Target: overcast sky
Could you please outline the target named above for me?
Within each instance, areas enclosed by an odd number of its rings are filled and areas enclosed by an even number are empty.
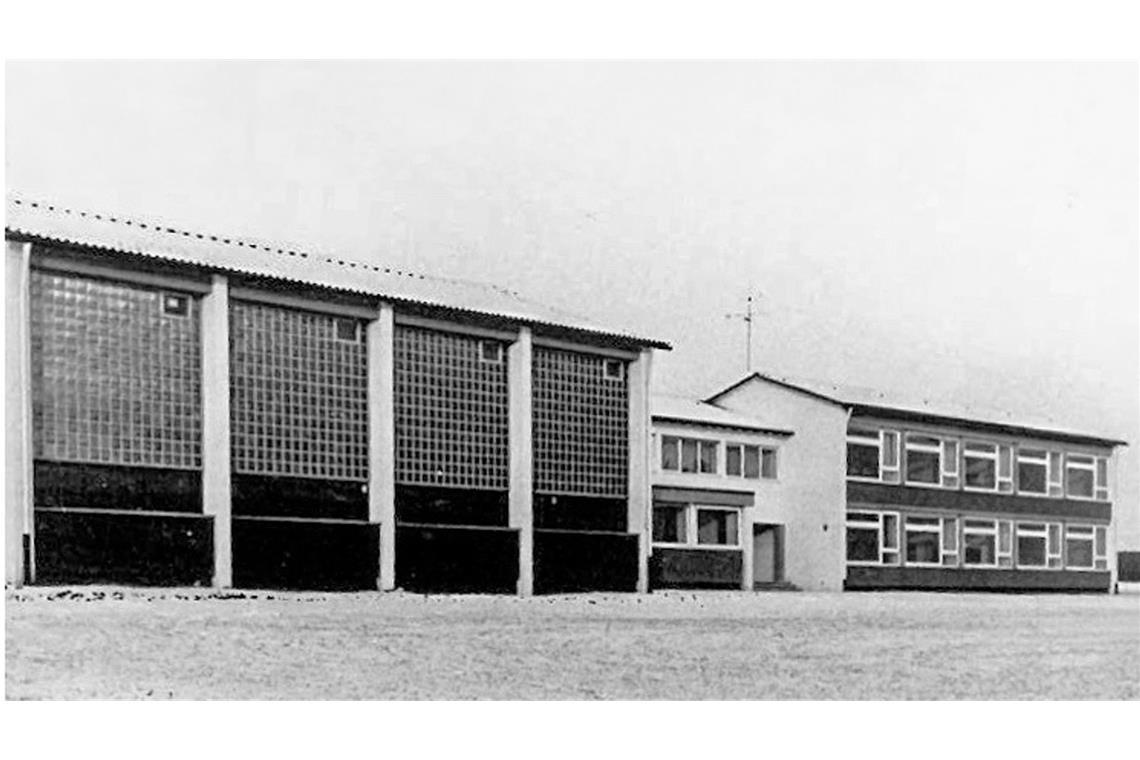
[[[1140,548],[1140,258],[1138,254],[1138,75],[1132,64],[612,63],[8,63],[6,73],[7,189],[80,207],[163,217],[188,227],[279,239],[424,272],[499,282],[567,309],[672,342],[675,352],[658,357],[654,382],[661,391],[705,396],[744,373],[744,327],[724,315],[742,310],[748,290],[760,291],[755,368],[1003,409],[1129,440],[1117,503],[1123,544]]]

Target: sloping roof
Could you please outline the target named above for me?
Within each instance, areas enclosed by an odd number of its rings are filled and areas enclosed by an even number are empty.
[[[383,266],[365,263],[340,255],[301,250],[287,244],[246,237],[241,238],[191,231],[162,221],[77,210],[7,194],[5,229],[7,235],[69,244],[190,264],[220,271],[278,279],[393,300],[466,311],[533,324],[572,329],[669,350],[666,342],[637,336],[618,328],[603,326],[493,284],[407,272]]]
[[[750,374],[708,398],[706,402],[711,403],[738,387],[754,380],[763,381],[812,396],[822,401],[850,408],[856,413],[959,426],[971,429],[1022,436],[1033,436],[1069,442],[1106,446],[1128,445],[1126,441],[1065,428],[1052,420],[1033,419],[1010,411],[976,405],[957,404],[949,401],[918,398],[906,398],[896,393],[852,385],[842,385],[810,378],[777,376],[757,372]]]
[[[654,421],[710,426],[782,436],[790,436],[794,434],[791,430],[778,428],[749,416],[740,414],[709,403],[684,397],[659,394],[654,394],[650,400],[651,416]]]

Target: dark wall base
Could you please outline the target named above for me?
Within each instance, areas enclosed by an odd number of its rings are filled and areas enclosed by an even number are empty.
[[[232,477],[232,509],[235,516],[295,517],[313,519],[332,519],[366,521],[368,517],[368,495],[363,483],[351,481],[341,481],[294,477],[264,476],[235,473]]]
[[[234,587],[321,590],[376,590],[379,571],[379,525],[359,522],[321,522],[254,519],[234,517],[232,530],[233,578]]]
[[[848,567],[844,590],[909,590],[954,591],[1031,592],[1109,592],[1111,574],[1104,572],[1048,571],[989,569],[964,569],[877,567]]]
[[[542,494],[535,493],[534,498],[534,524],[536,528],[579,531],[589,531],[626,532],[628,521],[628,504],[626,499],[621,498]]]
[[[741,588],[743,581],[743,551],[655,548],[650,560],[650,588]]]
[[[498,527],[506,527],[509,523],[509,508],[507,491],[499,491],[402,485],[396,485],[396,510],[397,522],[428,524]]]
[[[174,512],[193,514],[202,512],[201,471],[188,470],[36,460],[34,464],[34,502],[37,507]]]
[[[158,586],[211,585],[213,571],[213,517],[204,515],[156,515],[145,512],[74,512],[37,509],[35,513],[35,545],[36,583],[49,585],[103,583]]]
[[[536,594],[593,591],[636,591],[639,559],[638,537],[634,534],[534,530],[534,590]]]
[[[516,593],[519,573],[518,552],[518,533],[517,529],[499,528],[458,527],[442,525],[396,525],[396,585],[401,589],[425,593]]]

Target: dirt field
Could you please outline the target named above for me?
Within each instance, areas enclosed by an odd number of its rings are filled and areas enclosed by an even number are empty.
[[[180,591],[83,587],[7,592],[6,696],[10,699],[40,698],[651,699],[753,699],[1140,698],[1140,596],[1054,596],[661,592],[650,595],[592,595],[519,599],[511,597],[425,597],[409,595]]]

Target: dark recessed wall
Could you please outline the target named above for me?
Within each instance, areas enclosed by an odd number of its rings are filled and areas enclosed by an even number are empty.
[[[395,494],[397,523],[506,527],[509,523],[509,510],[508,493],[504,491],[397,485]]]
[[[658,548],[653,549],[650,564],[650,586],[656,588],[741,588],[743,581],[743,552],[739,550],[714,550]]]
[[[353,520],[363,521],[368,519],[368,495],[363,483],[345,480],[324,480],[307,478],[238,474],[234,473],[231,480],[233,512],[234,516],[266,516]]]
[[[639,555],[638,537],[633,534],[534,530],[534,591],[539,594],[596,591],[636,591],[638,577]]]
[[[210,586],[213,573],[213,517],[204,515],[157,515],[138,512],[69,512],[38,508],[35,512],[35,559],[37,584],[96,583],[160,586]]]
[[[519,572],[518,530],[503,528],[463,528],[444,526],[398,526],[396,536],[396,586],[405,590],[428,593],[516,593]]]
[[[1108,592],[1110,584],[1110,573],[1104,572],[948,568],[849,567],[844,586],[845,590],[920,590],[943,591],[1060,592]]]
[[[254,519],[234,517],[232,531],[233,582],[236,588],[318,589],[327,590],[376,590],[379,571],[379,526],[374,524]]]
[[[628,502],[625,498],[595,497],[564,495],[535,494],[533,498],[534,524],[537,529],[554,529],[584,531],[626,532],[628,521]]]
[[[202,513],[201,471],[192,470],[44,461],[38,459],[34,464],[34,502],[37,507],[193,513]]]

